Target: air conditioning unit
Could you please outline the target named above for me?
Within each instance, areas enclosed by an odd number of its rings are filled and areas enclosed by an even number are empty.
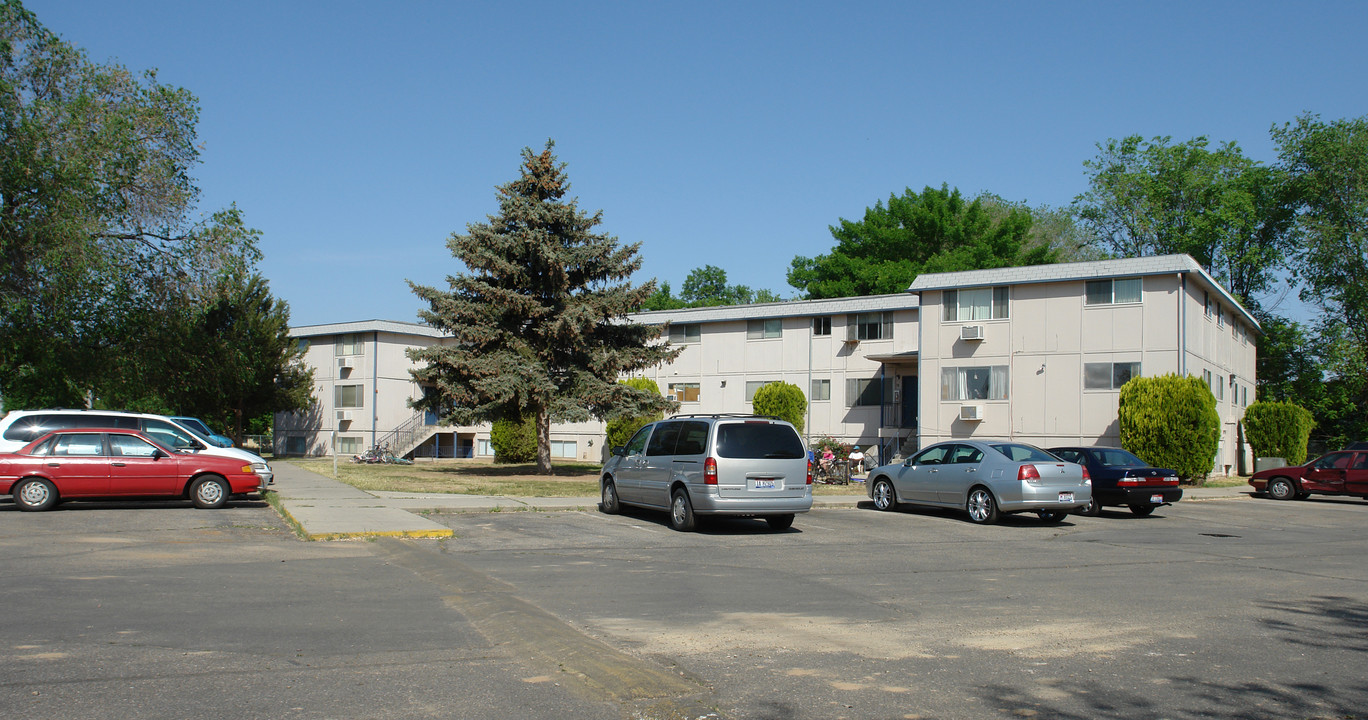
[[[339,370],[348,370],[354,368],[353,359],[351,358],[339,358],[337,362]]]
[[[960,407],[959,419],[963,421],[980,421],[983,419],[982,414],[982,407],[977,405],[964,405]]]
[[[338,410],[336,413],[336,418],[339,423],[344,422],[351,421],[353,417],[352,411],[346,410]]]
[[[970,340],[976,341],[983,340],[984,336],[983,331],[983,326],[979,325],[966,325],[961,328],[961,340],[971,341]]]

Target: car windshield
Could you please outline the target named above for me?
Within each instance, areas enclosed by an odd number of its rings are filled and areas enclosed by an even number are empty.
[[[1010,443],[990,444],[989,446],[1014,462],[1060,462],[1059,458],[1043,450],[1029,445]]]
[[[1124,467],[1145,466],[1148,464],[1128,451],[1116,449],[1106,449],[1104,450],[1093,450],[1094,455],[1100,464],[1105,467]]]
[[[795,459],[807,457],[799,436],[790,426],[767,422],[724,423],[718,426],[716,447],[718,455],[725,458],[750,459]]]
[[[188,429],[200,435],[205,436],[214,434],[204,423],[196,418],[176,417],[178,418],[172,418]]]

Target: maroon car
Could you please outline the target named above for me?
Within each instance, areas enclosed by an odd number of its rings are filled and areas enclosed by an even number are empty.
[[[1368,450],[1331,452],[1303,465],[1270,469],[1257,472],[1252,475],[1249,483],[1256,491],[1265,493],[1271,498],[1280,500],[1303,499],[1312,494],[1344,495],[1368,498]]]
[[[188,498],[197,508],[223,508],[230,495],[261,491],[262,481],[250,465],[238,459],[169,450],[139,431],[94,428],[57,430],[41,436],[15,452],[0,454],[0,494],[11,495],[21,511],[49,510],[62,500],[81,498],[146,497]]]

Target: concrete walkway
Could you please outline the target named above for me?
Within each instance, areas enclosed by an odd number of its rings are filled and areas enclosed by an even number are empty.
[[[592,510],[597,508],[598,497],[522,497],[376,491],[364,491],[323,475],[302,469],[287,462],[272,463],[275,476],[274,490],[278,507],[286,519],[293,522],[307,539],[322,540],[375,537],[445,538],[454,534],[450,528],[421,516],[421,512],[475,512]],[[1252,488],[1245,486],[1225,488],[1184,488],[1184,502],[1248,497]],[[814,496],[814,508],[855,507],[868,500],[862,483],[852,483],[851,494]]]

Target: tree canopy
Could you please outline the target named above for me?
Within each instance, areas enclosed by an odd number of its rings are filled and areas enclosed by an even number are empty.
[[[765,289],[753,291],[749,286],[728,284],[726,270],[712,265],[707,265],[690,271],[683,284],[679,296],[673,296],[669,282],[662,282],[658,289],[643,303],[642,310],[666,310],[683,308],[777,302],[783,300],[775,293]]]
[[[467,234],[453,234],[446,245],[469,272],[448,276],[449,292],[409,282],[413,291],[429,305],[419,318],[451,335],[453,342],[409,351],[409,357],[422,366],[412,372],[416,381],[435,390],[413,405],[439,413],[447,422],[467,423],[535,417],[537,426],[539,471],[551,474],[549,429],[551,421],[581,421],[620,414],[644,415],[678,407],[658,394],[618,382],[620,377],[673,359],[679,351],[656,341],[662,329],[628,321],[626,315],[640,307],[654,291],[654,283],[633,286],[628,279],[640,267],[639,244],[619,245],[615,236],[592,232],[601,222],[601,212],[589,215],[578,209],[576,199],[565,200],[570,186],[564,167],[554,156],[550,139],[541,153],[524,148],[519,178],[498,188],[499,214],[489,216],[489,222],[467,225]]]
[[[1031,242],[1032,217],[1028,209],[991,207],[980,198],[968,201],[958,191],[943,185],[938,189],[927,186],[918,194],[906,188],[902,195],[890,195],[886,206],[882,201],[867,209],[861,221],[842,220],[829,228],[837,243],[830,253],[813,257],[794,257],[788,275],[788,282],[809,298],[827,298],[904,292],[919,273],[1048,264],[1056,261],[1059,253],[1051,246]]]

